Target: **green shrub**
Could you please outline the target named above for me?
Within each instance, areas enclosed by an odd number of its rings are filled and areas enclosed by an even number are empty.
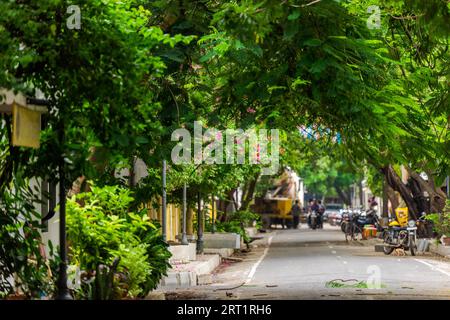
[[[246,231],[245,228],[254,226],[256,223],[256,227],[260,227],[260,215],[259,215],[247,210],[243,211],[237,211],[228,217],[227,221],[223,222],[217,220],[215,223],[215,230],[218,232],[227,232],[240,234],[242,238],[247,245],[249,244],[251,240]],[[212,231],[212,224],[210,220],[209,216],[207,216],[205,227],[205,231]]]
[[[442,213],[436,213],[430,214],[426,216],[426,219],[429,220],[433,222],[434,230],[435,231],[437,232],[439,236],[446,235],[444,236],[450,237],[450,200],[447,200],[444,209]]]
[[[159,226],[150,221],[145,209],[138,212],[127,212],[133,200],[130,190],[116,186],[99,187],[92,186],[90,192],[77,195],[67,201],[67,234],[70,251],[69,256],[70,264],[78,265],[85,275],[84,283],[90,285],[81,285],[82,289],[76,294],[81,298],[89,299],[94,297],[93,280],[99,265],[111,265],[116,258],[120,259],[116,276],[111,278],[114,294],[111,298],[120,298],[124,295],[132,298],[145,296],[151,290],[156,288],[162,276],[166,275],[169,265],[168,260],[171,255],[160,234]]]
[[[35,210],[34,203],[39,201],[29,186],[27,186],[28,182],[20,177],[16,177],[11,185],[4,189],[0,194],[0,298],[5,298],[9,295],[21,292],[29,299],[38,299],[42,296],[50,296],[54,294],[55,290],[55,279],[49,275],[49,267],[48,262],[41,254],[40,250],[43,246],[42,240],[39,231],[41,227],[40,218],[40,213]],[[53,247],[50,246],[50,255],[56,263],[59,259],[53,252]],[[11,280],[13,277],[15,280],[14,287]],[[53,268],[53,275],[57,274]],[[56,267],[53,263],[51,267]]]

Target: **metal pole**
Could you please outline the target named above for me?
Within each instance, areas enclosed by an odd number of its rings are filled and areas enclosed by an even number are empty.
[[[60,216],[60,223],[59,227],[60,257],[61,261],[60,263],[58,283],[58,294],[56,297],[57,300],[73,300],[67,285],[67,254],[66,231],[66,202],[65,181],[64,158],[62,147],[61,148],[61,157],[59,165],[59,194]],[[64,127],[62,122],[59,130],[60,145],[63,146],[64,140]]]
[[[211,220],[212,226],[211,230],[213,234],[214,234],[216,230],[215,229],[215,216],[214,218],[215,210],[215,198],[213,194],[212,196],[212,205],[211,203],[212,209]]]
[[[201,195],[199,191],[198,194],[198,204],[197,202],[198,208],[198,212],[197,221],[198,225],[197,232],[197,253],[203,253],[203,226],[202,221],[201,202]]]
[[[187,201],[186,192],[187,188],[186,183],[184,183],[183,188],[183,218],[182,235],[182,239],[181,241],[182,245],[189,245],[186,233],[187,217]]]
[[[163,160],[162,175],[162,222],[162,231],[163,241],[166,241],[167,237],[166,222],[166,176],[166,160]]]

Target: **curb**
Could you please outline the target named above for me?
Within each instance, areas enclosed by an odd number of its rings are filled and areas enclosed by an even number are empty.
[[[429,243],[429,251],[433,253],[448,259],[450,259],[450,247],[448,246],[444,246],[440,244],[436,244],[435,241],[433,241]]]
[[[166,277],[162,279],[158,288],[159,289],[166,289],[183,288],[195,286],[203,284],[207,284],[212,282],[212,277],[211,273],[221,264],[221,258],[219,254],[204,254],[197,256],[197,260],[182,265],[185,270],[173,271],[169,271]]]

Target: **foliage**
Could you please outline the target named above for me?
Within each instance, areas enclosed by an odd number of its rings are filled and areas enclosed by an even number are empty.
[[[109,190],[95,200],[88,198],[71,200],[72,210],[85,218],[71,216],[72,260],[94,271],[100,263],[111,264],[112,250],[124,260],[139,274],[144,273],[138,257],[152,261],[151,277],[138,285],[144,292],[154,287],[166,268],[167,251],[155,228],[139,211],[142,205],[159,197],[161,188],[160,160],[170,158],[171,134],[175,128],[184,127],[191,131],[193,120],[202,120],[205,128],[279,128],[282,133],[282,164],[292,168],[304,178],[312,192],[347,194],[350,183],[369,175],[368,182],[375,193],[380,193],[382,178],[387,179],[386,168],[405,165],[415,172],[427,172],[432,199],[445,197],[438,189],[449,172],[449,79],[450,53],[448,49],[450,12],[447,1],[431,0],[278,1],[273,0],[218,1],[206,0],[194,4],[188,0],[149,1],[143,0],[81,0],[82,25],[80,30],[66,29],[66,10],[71,0],[40,0],[38,6],[32,1],[0,1],[0,87],[17,90],[32,96],[41,92],[51,105],[45,117],[40,149],[33,150],[11,146],[11,116],[3,114],[0,124],[0,204],[8,214],[0,228],[4,243],[2,257],[8,257],[4,273],[22,272],[22,281],[30,283],[25,291],[32,292],[43,279],[35,273],[24,257],[37,254],[39,236],[23,239],[19,232],[29,227],[19,220],[18,209],[26,215],[33,211],[34,195],[22,190],[30,177],[45,177],[56,182],[57,167],[64,159],[67,187],[81,175],[93,180],[98,186],[119,185],[135,191],[132,203],[123,189]],[[186,166],[169,165],[168,199],[179,204],[183,184],[187,182],[189,206],[194,208],[198,193],[204,198],[211,193],[225,200],[231,191],[255,176],[261,166],[191,164]],[[130,168],[138,157],[149,167],[149,176],[133,185],[126,178],[115,175],[120,169]],[[381,29],[367,29],[367,7],[378,4],[382,10]],[[298,130],[313,129],[315,138],[299,136]],[[240,221],[233,217],[226,228],[238,230]],[[38,270],[44,270],[44,262],[38,259]],[[144,250],[138,244],[154,243]],[[14,181],[21,181],[20,188],[13,188]]]
[[[25,186],[27,181],[18,176],[12,185],[0,194],[0,292],[6,296],[14,293],[18,291],[23,293],[29,298],[39,298],[42,296],[51,296],[55,290],[55,279],[49,276],[49,267],[48,262],[41,252],[43,245],[39,231],[40,226],[40,215],[32,204],[29,199],[37,200],[33,194],[33,190],[29,187]],[[57,262],[58,257],[54,255],[53,248],[50,243],[50,258]],[[14,288],[10,279],[15,278],[15,286]]]
[[[450,237],[450,200],[447,200],[447,204],[442,213],[436,213],[430,214],[426,216],[426,219],[432,221],[434,228],[434,229],[438,234],[440,236],[444,235],[448,237]]]
[[[237,211],[230,215],[227,220],[222,222],[218,218],[215,222],[215,230],[218,232],[227,232],[240,234],[242,238],[247,245],[249,244],[251,240],[248,234],[245,229],[247,227],[261,227],[260,216],[259,215],[247,210],[248,211]],[[207,223],[205,225],[205,231],[212,231],[212,225],[210,219],[206,219]]]
[[[76,265],[89,274],[98,269],[99,265],[111,265],[116,258],[121,259],[117,269],[125,275],[124,279],[115,281],[116,288],[123,286],[121,281],[126,283],[126,295],[133,297],[145,296],[151,290],[155,288],[161,278],[167,271],[170,254],[167,249],[167,245],[163,245],[158,228],[149,220],[145,210],[138,212],[128,212],[127,209],[133,200],[130,190],[114,186],[97,187],[92,184],[90,192],[80,194],[71,198],[67,203],[67,235],[70,246],[69,260],[71,264]]]

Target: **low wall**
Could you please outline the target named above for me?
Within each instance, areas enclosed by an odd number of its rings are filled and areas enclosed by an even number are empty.
[[[180,262],[187,262],[196,260],[196,243],[190,243],[187,245],[170,245],[168,249],[172,254],[172,256],[169,260],[169,263]]]
[[[241,238],[239,234],[233,233],[205,233],[203,236],[204,248],[211,248],[220,249],[224,248],[237,249],[241,249]]]

